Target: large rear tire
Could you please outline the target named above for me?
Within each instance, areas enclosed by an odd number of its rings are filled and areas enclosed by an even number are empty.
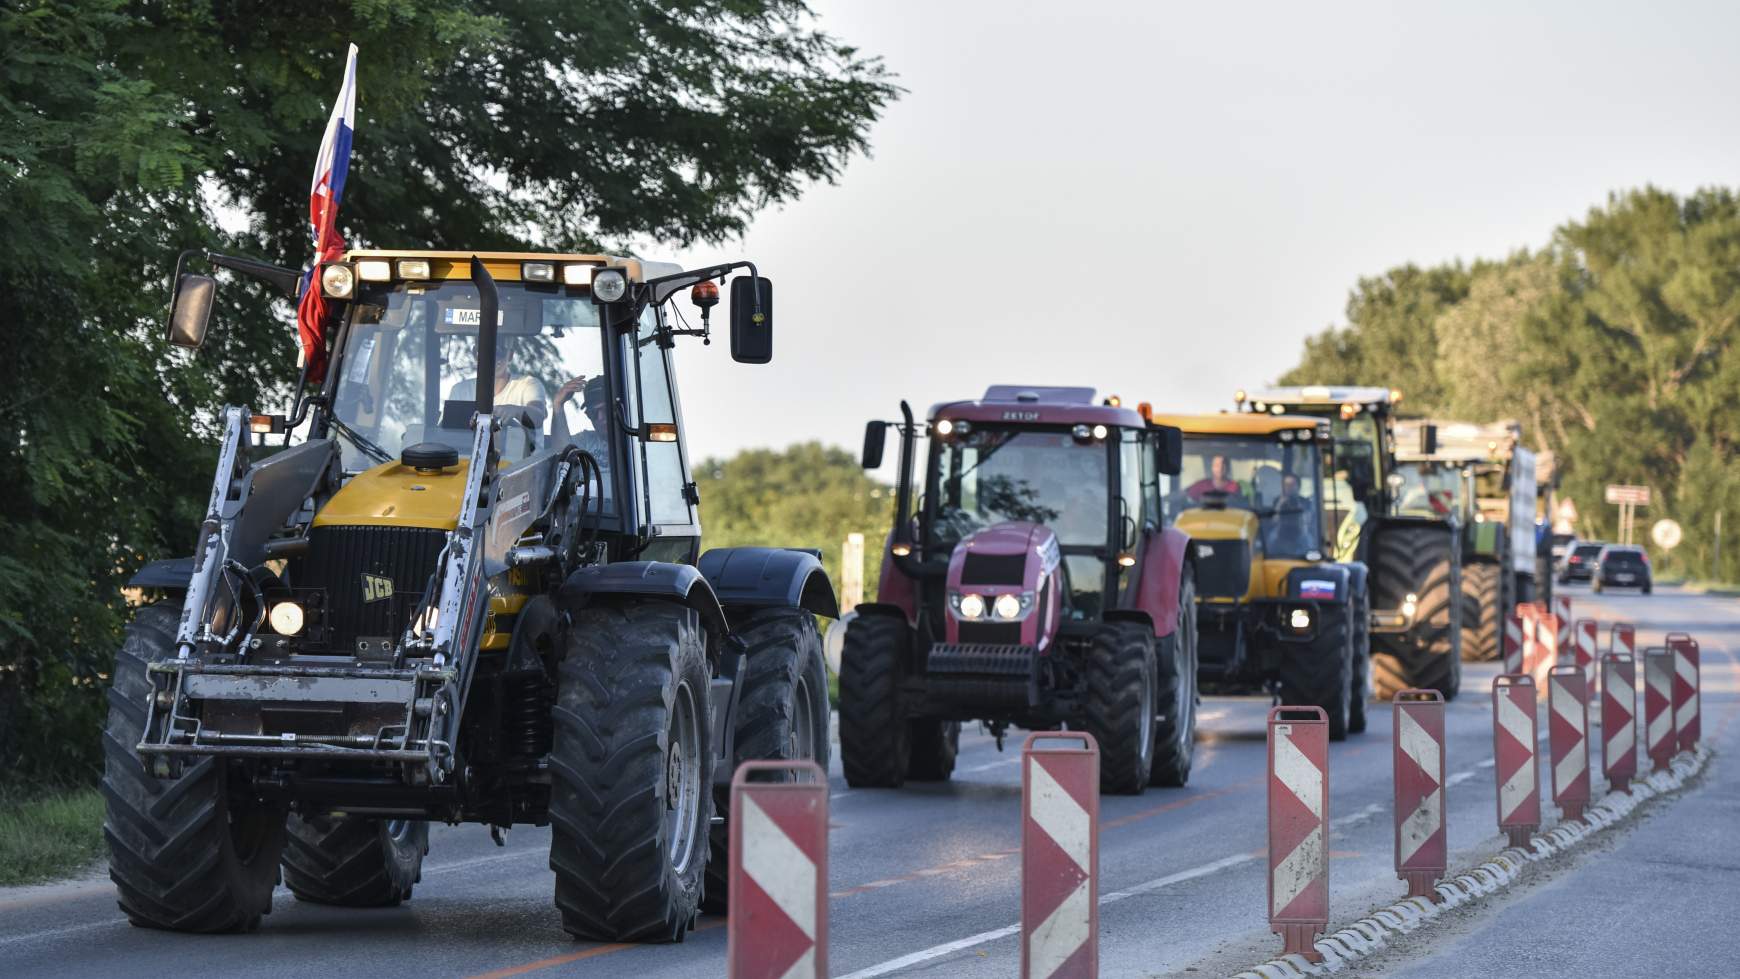
[[[1093,639],[1086,662],[1085,728],[1096,738],[1100,753],[1100,784],[1102,793],[1139,795],[1149,783],[1154,755],[1156,701],[1156,640],[1150,625],[1138,622],[1115,621],[1103,624]]]
[[[1463,660],[1480,662],[1496,660],[1500,654],[1503,634],[1504,570],[1500,565],[1480,563],[1463,566],[1461,570],[1462,599],[1460,611],[1461,623],[1461,652]]]
[[[849,627],[842,652],[840,678],[840,741],[842,765],[847,784],[855,788],[900,788],[908,776],[911,748],[909,723],[901,698],[901,689],[912,631],[903,618],[886,615],[860,615]]]
[[[118,889],[120,907],[135,926],[201,933],[252,931],[269,911],[285,840],[286,811],[255,801],[232,777],[231,763],[208,756],[188,760],[178,779],[159,779],[148,773],[137,752],[152,691],[146,665],[172,656],[180,608],[162,603],[140,609],[127,629],[117,658],[104,737],[105,766],[101,786],[106,803],[104,830],[110,856],[110,875]]]
[[[827,676],[821,640],[813,614],[800,608],[774,608],[754,614],[735,631],[748,648],[735,724],[733,766],[752,760],[812,760],[826,773],[830,757]],[[714,787],[714,812],[721,817],[712,826],[702,910],[724,914],[729,908],[729,786]],[[756,780],[773,780],[780,776],[766,772]]]
[[[292,815],[288,824],[288,845],[283,857],[284,883],[300,901],[346,907],[392,907],[411,897],[414,884],[420,879],[421,862],[428,850],[428,823],[420,820],[389,820],[346,817]]]
[[[1438,690],[1447,701],[1454,699],[1460,687],[1459,637],[1455,612],[1457,579],[1451,536],[1444,528],[1431,526],[1396,526],[1383,528],[1373,545],[1370,580],[1373,606],[1380,609],[1399,609],[1409,593],[1417,596],[1414,626],[1406,633],[1372,633],[1372,665],[1377,697],[1389,702],[1399,690],[1414,688]]]
[[[1352,596],[1349,628],[1351,647],[1351,669],[1347,731],[1351,734],[1365,733],[1367,727],[1367,707],[1370,696],[1371,653],[1370,646],[1370,602],[1364,579],[1359,579],[1361,583]]]
[[[1151,764],[1150,785],[1179,788],[1187,784],[1194,757],[1197,694],[1198,644],[1196,592],[1193,568],[1187,563],[1181,571],[1178,615],[1171,641],[1164,646],[1170,655],[1159,664],[1157,710],[1164,712],[1156,721],[1154,757]]]
[[[550,865],[556,876],[555,899],[565,930],[579,938],[610,942],[683,940],[695,919],[703,887],[712,809],[712,764],[710,678],[700,623],[694,610],[673,604],[647,600],[573,608],[560,669],[551,760]]]

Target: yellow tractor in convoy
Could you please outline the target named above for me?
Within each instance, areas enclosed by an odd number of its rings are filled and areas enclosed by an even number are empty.
[[[670,357],[677,336],[702,335],[729,276],[732,357],[744,363],[771,359],[772,286],[744,261],[691,270],[602,255],[359,250],[315,269],[310,280],[332,306],[330,362],[322,377],[305,367],[287,416],[229,406],[217,417],[218,461],[193,557],[148,564],[132,583],[159,596],[136,614],[118,656],[105,739],[105,830],[122,911],[137,925],[196,932],[251,930],[269,910],[279,877],[300,900],[352,907],[391,906],[411,896],[433,822],[551,826],[549,860],[562,927],[582,939],[668,942],[684,938],[701,906],[724,907],[729,778],[747,758],[828,760],[828,689],[815,615],[837,616],[834,593],[814,551],[753,547],[700,550],[700,519]],[[217,280],[177,270],[169,340],[193,349],[203,342]],[[296,291],[297,271],[207,254],[202,260]],[[701,313],[698,329],[680,321],[670,301],[686,290]]]
[[[1332,531],[1346,503],[1337,500],[1333,482],[1325,477],[1333,445],[1330,423],[1313,417],[1223,412],[1209,415],[1153,415],[1151,421],[1183,430],[1181,475],[1170,484],[1166,513],[1191,540],[1196,571],[1199,689],[1208,694],[1268,693],[1289,704],[1321,706],[1333,741],[1364,730],[1369,670],[1369,606],[1364,565],[1335,562],[1330,556]]]

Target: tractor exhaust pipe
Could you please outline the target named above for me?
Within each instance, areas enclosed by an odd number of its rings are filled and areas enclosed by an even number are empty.
[[[470,263],[470,278],[479,289],[480,319],[478,333],[478,375],[475,388],[475,412],[480,415],[492,414],[494,405],[496,343],[498,324],[499,296],[495,281],[481,260],[474,255]]]

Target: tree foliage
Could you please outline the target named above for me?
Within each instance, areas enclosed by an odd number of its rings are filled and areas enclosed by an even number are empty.
[[[1657,188],[1614,194],[1582,218],[1557,228],[1547,249],[1501,260],[1420,270],[1410,265],[1359,283],[1349,303],[1349,323],[1307,339],[1303,360],[1284,377],[1289,383],[1384,383],[1404,388],[1411,411],[1478,421],[1520,418],[1533,444],[1556,452],[1564,476],[1559,492],[1577,503],[1583,537],[1610,538],[1616,531],[1616,513],[1601,501],[1606,483],[1650,485],[1655,505],[1640,515],[1640,525],[1668,516],[1685,526],[1686,542],[1657,561],[1682,573],[1740,581],[1740,547],[1725,547],[1720,568],[1714,566],[1713,524],[1718,511],[1731,523],[1740,500],[1740,414],[1740,359],[1733,355],[1740,338],[1740,202],[1728,188],[1704,189],[1683,198]]]
[[[294,378],[294,330],[287,304],[246,281],[224,285],[208,343],[196,360],[168,351],[160,336],[168,279],[182,248],[210,248],[297,266],[308,258],[307,189],[315,151],[339,82],[346,42],[359,44],[359,118],[340,226],[351,243],[412,247],[626,247],[636,241],[721,242],[741,232],[759,210],[794,199],[811,182],[833,180],[866,145],[869,126],[898,91],[882,63],[819,29],[800,0],[355,0],[314,6],[241,0],[15,0],[0,12],[0,294],[7,296],[8,357],[0,358],[0,470],[13,476],[0,515],[0,776],[65,777],[93,759],[102,682],[125,615],[118,587],[142,560],[188,551],[210,481],[212,409],[224,403],[275,405]]]
[[[856,532],[865,535],[864,592],[866,600],[874,600],[879,579],[882,549],[889,530],[893,506],[893,490],[871,479],[847,450],[809,442],[782,451],[748,450],[728,460],[704,460],[694,474],[702,498],[703,547],[754,545],[820,548],[830,578],[838,589],[841,583],[841,554],[846,535]]]

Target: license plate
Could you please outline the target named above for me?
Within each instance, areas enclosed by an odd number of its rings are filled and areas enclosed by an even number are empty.
[[[1617,575],[1616,573],[1615,580],[1619,582],[1626,583],[1632,582],[1635,577],[1631,574],[1626,574],[1622,573]]]

